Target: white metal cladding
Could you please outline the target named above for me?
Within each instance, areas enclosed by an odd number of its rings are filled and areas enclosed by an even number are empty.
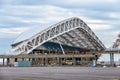
[[[14,47],[13,46],[12,52],[15,53],[19,54],[22,53],[26,53],[28,54],[33,50],[37,48],[46,42],[50,41],[57,42],[59,41],[61,44],[71,45],[69,46],[74,46],[78,47],[91,49],[96,50],[104,50],[105,48],[101,41],[98,38],[87,25],[87,24],[80,19],[75,17],[76,18],[70,18],[60,22],[54,25],[53,25],[45,30],[41,32],[26,40],[19,44]]]

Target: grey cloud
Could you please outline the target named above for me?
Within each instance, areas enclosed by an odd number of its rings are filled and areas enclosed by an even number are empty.
[[[76,8],[92,10],[97,10],[106,12],[109,11],[120,11],[119,8],[120,10],[119,2],[120,4],[120,1],[118,0],[113,0],[113,3],[112,0],[111,1],[111,2],[108,0],[104,0],[106,1],[102,0],[98,1],[94,0],[89,0],[89,3],[88,0],[80,1],[82,0],[74,0],[76,1],[70,0],[65,0],[67,1],[63,0],[42,0],[44,1],[36,0],[28,0],[30,1],[26,0],[2,0],[1,3],[3,5],[32,5],[30,6],[35,5],[51,5],[67,8],[71,8],[69,9],[74,8],[72,9]]]

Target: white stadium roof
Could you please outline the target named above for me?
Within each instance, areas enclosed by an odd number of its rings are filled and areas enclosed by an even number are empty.
[[[41,26],[37,26],[33,27],[22,33],[14,40],[13,44],[15,44],[28,39],[33,36],[42,31],[49,27],[51,24],[42,24]]]
[[[45,43],[51,41],[49,42],[54,42],[58,43],[58,42],[65,45],[78,47],[83,48],[85,48],[95,50],[104,50],[105,48],[101,41],[98,38],[94,33],[88,26],[85,22],[80,19],[76,17],[72,17],[74,18],[70,18],[62,21],[58,23],[51,26],[50,24],[49,26],[51,27],[46,26],[46,24],[43,28],[43,26],[37,27],[33,29],[33,28],[23,33],[16,39],[12,45],[12,47],[13,47],[11,51],[16,54],[16,53],[18,54],[22,53],[26,53],[28,54],[33,50],[41,46]]]

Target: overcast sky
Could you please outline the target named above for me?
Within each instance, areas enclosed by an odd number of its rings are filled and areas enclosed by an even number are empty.
[[[37,26],[42,28],[43,26],[40,26],[46,24],[54,23],[58,22],[67,18],[74,17],[78,17],[80,18],[88,24],[88,25],[95,33],[99,38],[105,45],[107,47],[113,46],[112,45],[113,43],[117,37],[118,33],[120,33],[120,0],[0,0],[0,54],[3,54],[11,48],[10,46],[18,36],[18,35],[27,30],[31,28],[33,28]],[[44,26],[44,27],[48,27],[49,26]]]

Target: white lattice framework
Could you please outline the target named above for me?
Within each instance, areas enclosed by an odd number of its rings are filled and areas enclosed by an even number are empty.
[[[31,52],[35,49],[39,47],[43,44],[49,41],[53,42],[57,42],[58,44],[58,39],[61,44],[63,44],[71,46],[75,46],[77,47],[90,49],[95,50],[104,50],[105,48],[101,41],[98,38],[92,31],[85,22],[84,23],[81,19],[74,17],[76,18],[70,18],[60,22],[54,25],[53,25],[39,33],[28,39],[15,44],[13,44],[12,53],[18,54],[23,53],[29,54]]]

